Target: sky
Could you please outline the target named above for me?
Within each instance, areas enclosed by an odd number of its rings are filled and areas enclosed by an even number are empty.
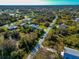
[[[79,0],[0,0],[0,5],[79,5]]]

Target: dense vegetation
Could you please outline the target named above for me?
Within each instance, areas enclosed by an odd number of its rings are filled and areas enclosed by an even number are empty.
[[[5,12],[1,14],[0,15],[0,27],[1,25],[0,30],[0,54],[2,57],[3,59],[7,58],[6,59],[10,58],[15,59],[21,59],[25,57],[23,56],[26,56],[30,53],[33,48],[38,42],[40,37],[45,33],[44,31],[45,27],[46,29],[52,21],[54,16],[53,17],[53,13],[52,13],[48,15],[49,11],[48,13],[45,13],[41,15],[42,11],[39,12],[41,13],[35,12],[36,9],[35,9],[32,11],[27,11],[27,13],[23,10],[19,10],[17,13],[17,8],[14,13],[10,12],[9,13]],[[39,25],[38,27],[34,27],[38,25]],[[44,12],[46,11],[43,11],[43,13]],[[44,15],[43,17],[41,16]],[[38,15],[35,15],[36,14]],[[34,16],[36,17],[33,17]],[[39,24],[36,24],[37,23]]]
[[[12,58],[10,59],[22,59],[22,58],[26,59],[26,57],[32,50],[38,42],[41,37],[42,39],[43,34],[47,32],[48,27],[51,27],[51,30],[48,32],[46,38],[45,36],[45,40],[42,45],[45,47],[51,48],[56,50],[57,52],[58,53],[54,53],[46,51],[42,51],[42,49],[37,52],[37,55],[34,56],[34,59],[40,59],[40,55],[41,57],[41,59],[48,59],[52,58],[56,59],[60,58],[60,52],[63,51],[65,45],[66,46],[71,48],[78,49],[79,51],[79,11],[78,11],[79,9],[63,8],[56,9],[52,8],[34,8],[18,9],[14,8],[13,10],[11,9],[7,9],[9,10],[10,11],[6,11],[7,10],[6,8],[5,11],[0,11],[2,12],[0,14],[0,54],[2,57],[3,59],[7,58],[6,59]],[[52,26],[50,26],[50,25],[57,14],[58,18],[59,19],[57,19],[55,24]],[[50,57],[53,56],[55,57]],[[2,10],[4,9],[1,9]]]
[[[66,11],[62,10],[64,11],[58,12],[57,11],[58,17],[56,24],[53,26],[52,27],[52,28],[49,32],[46,38],[45,37],[45,42],[44,40],[43,45],[57,50],[59,54],[61,51],[63,51],[63,50],[65,46],[68,47],[79,50],[79,19],[76,19],[79,17],[79,13],[74,13],[74,10],[73,12],[72,10],[73,14],[68,10],[67,11],[65,10]],[[76,9],[75,11],[77,12]],[[74,16],[73,17],[73,15],[74,15]]]
[[[63,59],[60,57],[59,56],[56,52],[53,52],[53,53],[44,49],[40,49],[36,54],[36,57],[35,55],[33,59]]]

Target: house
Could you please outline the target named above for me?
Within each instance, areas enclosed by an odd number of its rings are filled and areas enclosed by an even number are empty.
[[[25,22],[27,19],[21,19]]]
[[[27,18],[28,22],[29,21],[33,18]]]
[[[76,18],[75,21],[78,22],[79,22],[79,18]]]
[[[34,28],[38,28],[38,25],[33,24],[29,25]]]
[[[79,51],[77,50],[66,47],[64,49],[64,59],[79,59]]]
[[[62,29],[66,29],[68,26],[64,24],[59,24],[59,28]]]
[[[25,24],[26,23],[21,23],[20,26],[24,26]]]
[[[10,16],[15,16],[15,14],[13,13],[9,13]]]
[[[79,18],[78,18],[75,17],[71,19],[75,21],[75,22],[79,22]]]
[[[30,23],[32,18],[26,18],[28,19],[23,19],[23,22],[30,21]]]
[[[17,26],[11,26],[7,29],[12,30],[13,30],[17,28]]]

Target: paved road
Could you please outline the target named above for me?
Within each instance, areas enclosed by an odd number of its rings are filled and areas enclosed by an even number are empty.
[[[53,52],[58,52],[56,50],[51,48],[45,47],[41,45],[41,47],[48,51]]]
[[[33,57],[41,46],[44,40],[48,33],[51,28],[52,25],[54,25],[58,17],[57,15],[56,15],[54,20],[52,22],[48,28],[46,32],[42,37],[43,38],[40,38],[39,42],[38,42],[34,48],[33,48],[31,52],[26,59],[32,59]]]

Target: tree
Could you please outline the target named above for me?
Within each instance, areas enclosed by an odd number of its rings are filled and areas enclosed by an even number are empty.
[[[74,35],[70,35],[66,37],[64,37],[64,44],[68,47],[72,48],[79,49],[79,38],[77,34],[72,34]]]
[[[15,50],[16,50],[16,41],[14,40],[5,40],[4,39],[3,44],[4,55],[7,54],[5,55],[10,55],[11,52]]]
[[[32,32],[25,35],[25,36],[21,38],[19,47],[22,49],[22,48],[26,48],[24,49],[28,52],[33,48],[36,43],[36,41],[38,38],[38,37],[37,33]]]

